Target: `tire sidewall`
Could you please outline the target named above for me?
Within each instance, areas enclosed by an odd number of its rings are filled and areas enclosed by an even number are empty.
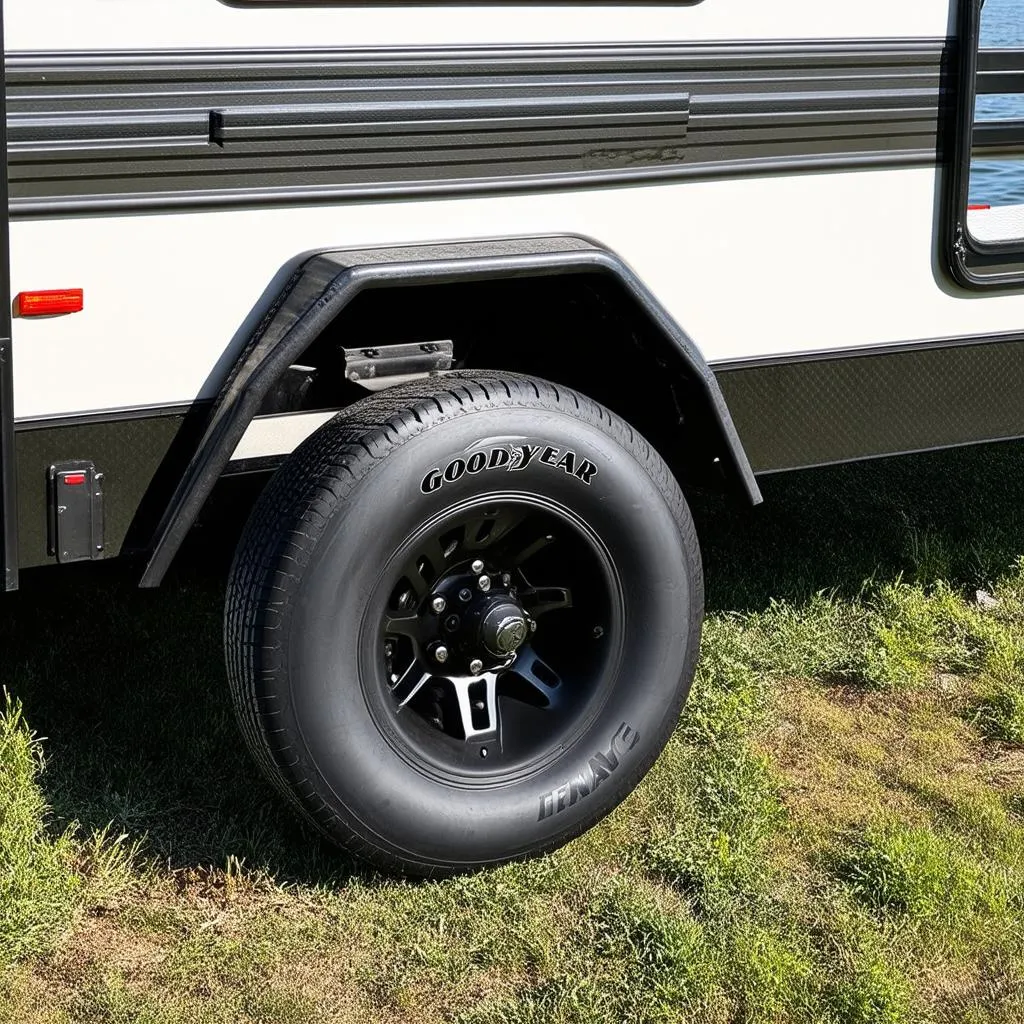
[[[684,701],[695,660],[701,608],[699,572],[687,511],[673,480],[652,476],[649,458],[641,462],[619,431],[553,409],[486,407],[444,420],[403,440],[375,462],[322,525],[284,619],[285,724],[298,738],[298,758],[330,812],[366,841],[404,860],[425,865],[464,866],[491,863],[553,847],[604,815],[629,792],[660,751]],[[620,576],[626,618],[618,676],[604,703],[577,740],[540,771],[504,785],[461,786],[417,772],[382,731],[372,711],[360,670],[379,638],[378,625],[367,621],[368,598],[379,589],[382,571],[398,546],[426,521],[471,498],[487,493],[541,495],[576,512],[601,540]],[[422,481],[432,472],[479,451],[524,444],[543,447],[526,468],[513,473],[504,468],[462,474],[425,493]],[[577,471],[585,459],[596,469],[586,480],[555,463],[568,450]],[[558,451],[544,463],[539,458],[549,447]]]

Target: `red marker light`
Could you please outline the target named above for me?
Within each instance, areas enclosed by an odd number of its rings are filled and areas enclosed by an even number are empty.
[[[19,293],[15,299],[14,305],[15,315],[21,317],[54,316],[82,311],[84,307],[84,293],[82,289],[61,289],[57,290],[29,291]]]
[[[971,204],[966,208],[970,211],[981,211],[990,210],[991,208],[990,204]]]
[[[65,485],[70,486],[77,486],[85,484],[87,478],[85,473],[70,473],[64,475],[62,479]]]

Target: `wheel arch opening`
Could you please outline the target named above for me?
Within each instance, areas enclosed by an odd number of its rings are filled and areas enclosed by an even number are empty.
[[[403,283],[364,290],[333,320],[305,352],[300,362],[318,369],[318,379],[306,400],[310,407],[344,406],[368,394],[362,387],[344,380],[342,348],[376,348],[389,344],[449,340],[453,343],[454,369],[498,369],[539,377],[567,386],[596,399],[639,431],[660,453],[684,487],[743,493],[742,475],[722,429],[719,416],[698,375],[674,342],[616,278],[607,273],[585,272],[561,275],[423,285]]]

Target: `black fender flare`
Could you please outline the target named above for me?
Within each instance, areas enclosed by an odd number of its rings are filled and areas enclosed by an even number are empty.
[[[140,583],[143,588],[158,586],[253,418],[273,385],[354,297],[364,289],[399,284],[437,284],[516,277],[535,277],[587,272],[612,274],[674,349],[704,393],[717,420],[732,466],[727,466],[752,504],[761,503],[761,494],[717,380],[698,348],[620,257],[591,240],[570,236],[546,236],[369,249],[326,251],[312,255],[294,273],[248,339],[215,400],[202,437],[155,530],[149,560]]]

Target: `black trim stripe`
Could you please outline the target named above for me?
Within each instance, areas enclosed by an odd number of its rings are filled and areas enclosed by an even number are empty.
[[[926,164],[936,159],[946,40],[364,50],[12,53],[7,56],[12,214],[17,216],[140,208],[294,202],[530,188],[892,164]]]
[[[713,367],[754,472],[761,473],[1024,436],[1024,333],[952,340],[926,341],[877,349],[778,357],[764,363]]]
[[[727,360],[713,361],[710,365],[715,374],[737,370],[744,370],[797,363],[872,357],[940,348],[964,348],[969,346],[1020,341],[1024,336],[1019,332],[1000,332],[986,335],[951,337],[880,343],[868,345],[786,352]]]

